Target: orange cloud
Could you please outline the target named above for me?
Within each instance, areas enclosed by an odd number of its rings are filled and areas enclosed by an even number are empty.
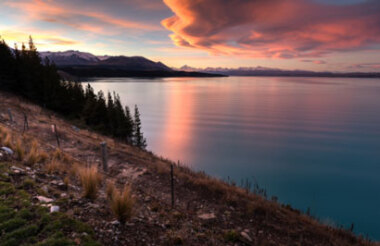
[[[11,46],[15,43],[19,43],[22,41],[27,41],[30,34],[31,33],[36,33],[38,34],[32,36],[35,42],[38,46],[47,46],[51,45],[64,46],[69,46],[82,44],[80,42],[70,39],[62,37],[61,36],[51,32],[35,32],[31,29],[30,32],[26,31],[15,31],[7,29],[0,27],[0,30],[1,38],[7,41]]]
[[[343,5],[331,5],[318,3],[312,0],[233,0],[164,0],[165,4],[173,11],[175,15],[162,21],[164,27],[173,32],[170,37],[176,46],[194,48],[205,50],[213,54],[234,55],[253,57],[291,58],[300,57],[319,57],[332,52],[357,50],[367,48],[372,48],[380,43],[380,1],[370,0],[359,4]]]
[[[31,20],[39,20],[49,22],[53,22],[65,25],[80,30],[103,34],[110,33],[109,28],[118,28],[144,30],[161,30],[161,27],[156,25],[151,25],[136,21],[118,18],[102,13],[72,6],[64,5],[63,1],[47,0],[23,0],[21,1],[8,1],[4,3],[8,6],[15,8],[26,13],[26,17]]]

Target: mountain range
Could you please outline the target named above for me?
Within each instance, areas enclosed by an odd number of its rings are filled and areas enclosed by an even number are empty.
[[[263,66],[251,67],[228,68],[218,67],[196,68],[185,65],[180,68],[181,71],[194,72],[200,72],[207,73],[224,75],[229,76],[273,76],[306,77],[345,77],[368,78],[380,78],[380,72],[335,72],[325,71],[319,72],[304,70],[284,70],[275,68],[261,67]]]
[[[126,56],[96,56],[90,53],[70,50],[69,51],[59,52],[39,52],[42,59],[48,58],[51,61],[55,63],[58,67],[71,66],[98,66],[105,67],[122,68],[126,70],[135,71],[171,71],[172,69],[168,67],[164,64],[160,62],[155,62],[143,57],[139,56],[128,57]]]
[[[303,70],[285,70],[258,66],[254,67],[227,68],[219,67],[196,68],[185,65],[178,69],[169,67],[161,62],[155,62],[144,57],[138,56],[96,56],[90,53],[71,50],[62,52],[39,52],[42,59],[48,58],[50,61],[54,62],[61,71],[77,77],[209,77],[232,76],[279,76],[312,77],[347,77],[380,78],[380,73],[375,72],[371,73],[353,72],[342,73],[336,72],[319,72]]]
[[[59,52],[40,52],[40,55],[43,60],[47,58],[54,63],[59,69],[61,74],[65,74],[66,77],[72,76],[77,78],[88,77],[215,77],[226,76],[224,75],[214,74],[192,71],[179,71],[171,68],[160,62],[155,62],[140,56],[134,56],[130,57],[126,56],[96,56],[90,53],[70,50],[69,51]]]

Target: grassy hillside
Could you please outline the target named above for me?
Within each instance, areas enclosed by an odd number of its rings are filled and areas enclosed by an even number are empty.
[[[211,178],[203,173],[196,173],[183,166],[174,165],[174,189],[175,205],[171,207],[171,192],[170,167],[172,162],[146,151],[84,129],[73,127],[74,122],[70,122],[58,117],[53,113],[14,96],[0,92],[0,145],[9,147],[14,151],[14,155],[6,155],[3,151],[0,160],[1,165],[0,202],[0,216],[6,216],[0,223],[0,242],[6,245],[12,245],[55,242],[65,245],[75,244],[86,245],[96,244],[95,240],[104,245],[379,245],[356,236],[347,229],[339,229],[324,225],[312,218],[298,211],[233,185]],[[108,171],[103,172],[100,145],[104,140],[108,145]],[[52,123],[57,125],[61,148],[57,148],[56,136],[51,129]],[[24,132],[24,112],[28,117],[29,129]],[[59,213],[50,213],[51,206],[59,206]],[[8,109],[10,107],[14,123],[9,120]],[[40,200],[49,199],[47,204]]]

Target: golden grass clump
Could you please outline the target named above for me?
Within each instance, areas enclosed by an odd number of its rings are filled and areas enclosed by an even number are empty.
[[[4,139],[2,144],[6,147],[13,149],[12,135],[9,133],[5,133],[4,135]]]
[[[63,152],[59,149],[58,148],[53,152],[52,157],[52,158],[58,160],[62,160],[63,158]]]
[[[19,161],[23,161],[25,156],[25,150],[22,143],[20,139],[19,138],[16,142],[15,146],[15,150],[16,156]]]
[[[133,206],[135,202],[131,194],[131,188],[130,186],[126,186],[122,192],[114,192],[111,201],[111,209],[114,214],[120,223],[124,224],[128,218],[129,219],[131,217],[132,213]]]
[[[39,149],[39,145],[38,145],[37,141],[33,141],[30,148],[28,153],[26,156],[25,160],[25,164],[32,166],[37,163],[43,163],[47,160],[49,156],[48,155],[45,151]]]
[[[111,200],[113,197],[113,196],[116,191],[115,185],[114,182],[108,181],[107,184],[106,188],[106,192],[107,198]]]
[[[92,199],[92,200],[96,198],[102,178],[101,174],[98,172],[98,168],[96,167],[87,167],[85,168],[81,168],[78,170],[78,174],[80,179],[81,184],[83,188],[84,194],[83,194],[85,198]]]
[[[62,163],[58,160],[54,158],[52,160],[45,165],[45,170],[46,168],[47,173],[51,174],[55,173],[59,173],[61,172],[63,168]]]
[[[10,133],[9,130],[3,127],[0,127],[0,145],[5,145],[5,141],[8,137],[9,138]]]
[[[77,176],[78,173],[81,168],[79,163],[78,162],[74,162],[71,166],[69,170],[68,171],[69,174],[72,178]]]

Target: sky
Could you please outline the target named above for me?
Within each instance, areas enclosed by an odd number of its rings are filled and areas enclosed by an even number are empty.
[[[298,69],[320,71],[380,71],[380,0],[374,0],[103,0],[0,0],[0,35],[11,46],[27,40],[31,34],[39,51],[54,51],[77,50],[90,52],[96,55],[109,55],[144,56],[155,61],[160,61],[172,67],[179,67],[186,65],[199,68],[212,67],[254,67],[258,66],[294,70]]]

